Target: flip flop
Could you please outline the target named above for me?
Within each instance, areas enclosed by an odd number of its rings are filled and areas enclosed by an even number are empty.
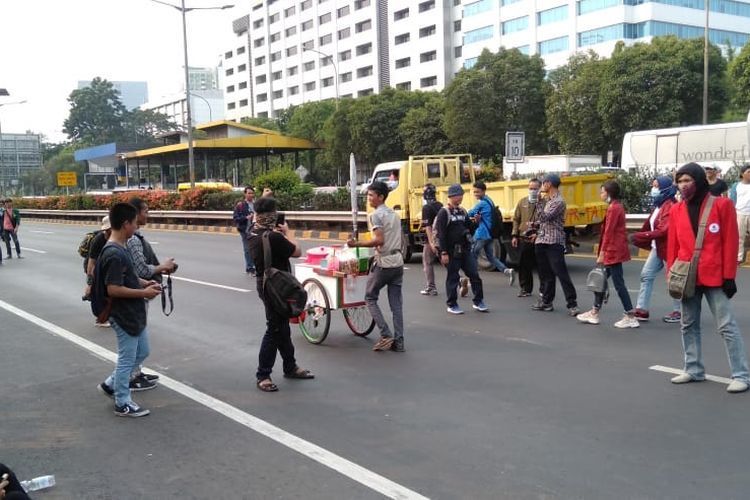
[[[299,379],[314,379],[315,377],[313,373],[309,370],[297,368],[294,372],[284,374],[284,378]]]
[[[278,391],[278,387],[274,384],[270,378],[265,378],[267,379],[258,380],[256,384],[258,389],[264,392],[274,392]],[[264,384],[267,380],[269,383]]]

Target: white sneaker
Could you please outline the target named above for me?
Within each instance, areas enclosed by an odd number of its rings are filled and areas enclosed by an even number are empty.
[[[750,386],[745,382],[737,379],[733,379],[731,383],[728,386],[726,390],[730,393],[739,393],[747,391]]]
[[[634,316],[630,316],[626,314],[620,321],[614,323],[614,327],[622,329],[633,328],[639,328],[640,324],[638,320]]]
[[[676,376],[671,379],[671,383],[676,384],[684,384],[694,382],[700,382],[704,379],[699,379],[693,378],[689,373],[684,372]]]
[[[593,310],[591,310],[584,313],[578,314],[576,317],[577,320],[581,322],[596,325],[598,325],[600,322],[599,316],[597,312]]]
[[[103,328],[110,328],[111,326],[110,322],[108,321],[101,323],[95,321],[95,326]]]

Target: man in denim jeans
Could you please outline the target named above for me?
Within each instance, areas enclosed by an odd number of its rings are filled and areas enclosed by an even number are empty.
[[[369,216],[368,221],[371,237],[370,241],[357,241],[350,237],[347,243],[349,247],[375,247],[375,263],[369,274],[365,296],[368,309],[380,331],[382,337],[373,347],[374,351],[392,350],[398,352],[404,352],[403,323],[403,306],[402,285],[404,260],[401,252],[402,236],[400,219],[395,212],[384,204],[389,192],[388,186],[383,182],[375,181],[368,187],[367,196],[368,202],[374,210]],[[393,318],[393,336],[378,304],[380,290],[387,286],[388,299]]]
[[[129,385],[131,374],[135,367],[140,366],[149,354],[148,333],[146,329],[146,299],[153,299],[161,293],[160,285],[155,281],[148,281],[138,278],[130,255],[127,249],[127,240],[135,234],[137,209],[129,203],[116,203],[109,212],[112,233],[98,260],[94,279],[96,283],[103,283],[106,287],[106,294],[113,301],[109,318],[111,325],[117,336],[117,364],[112,374],[97,387],[100,391],[115,399],[114,411],[117,416],[128,417],[139,417],[147,415],[151,412],[132,401]]]
[[[737,269],[738,231],[735,211],[731,201],[724,197],[716,197],[713,201],[705,226],[703,245],[698,258],[695,292],[692,297],[681,299],[682,315],[681,326],[684,357],[684,372],[670,380],[675,384],[705,381],[705,370],[702,360],[701,331],[701,306],[704,295],[724,342],[731,370],[732,381],[725,390],[733,394],[747,391],[750,386],[750,376],[743,338],[731,309],[730,300],[737,291],[735,280]],[[693,255],[701,218],[710,197],[709,186],[703,169],[694,162],[681,167],[677,172],[675,178],[683,200],[671,209],[668,234],[667,259],[670,270],[675,260],[690,261]]]
[[[475,261],[477,261],[483,249],[490,265],[497,271],[504,273],[508,278],[510,287],[514,285],[515,279],[515,274],[513,269],[509,268],[498,258],[494,254],[494,238],[492,237],[493,213],[495,209],[494,203],[486,194],[486,184],[482,181],[476,181],[473,185],[472,195],[478,200],[475,206],[468,211],[468,216],[475,221],[476,229],[474,233],[474,241],[472,245],[471,252]]]

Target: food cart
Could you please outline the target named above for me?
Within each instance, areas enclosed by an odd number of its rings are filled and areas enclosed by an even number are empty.
[[[351,260],[347,263],[338,259],[337,254],[343,255],[341,247],[318,247],[308,250],[305,261],[294,265],[294,274],[307,292],[307,303],[304,311],[297,320],[303,335],[310,343],[319,344],[325,340],[329,332],[332,311],[340,309],[347,324],[355,335],[368,336],[374,328],[375,323],[368,310],[364,301],[368,270],[367,263],[369,256],[363,249],[349,249],[356,252],[356,261]]]

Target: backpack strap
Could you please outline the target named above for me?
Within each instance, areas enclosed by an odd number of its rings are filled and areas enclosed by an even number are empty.
[[[702,249],[706,226],[708,217],[712,208],[714,201],[716,197],[709,194],[699,222],[699,228],[697,233],[694,251],[695,254],[698,255]]]
[[[269,229],[263,233],[262,238],[262,242],[264,258],[264,275],[268,273],[268,271],[272,266],[272,259],[270,243]]]

